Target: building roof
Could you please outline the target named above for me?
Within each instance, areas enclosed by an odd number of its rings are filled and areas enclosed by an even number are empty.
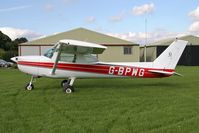
[[[187,35],[185,36],[184,36],[177,38],[182,40],[188,41],[189,46],[190,45],[199,46],[199,37],[191,35]],[[154,43],[149,44],[149,48],[151,46],[169,46],[176,38],[168,38],[170,39],[166,39],[159,41],[158,41]]]
[[[64,32],[49,36],[39,39],[35,40],[20,44],[21,45],[52,45],[56,43],[60,40],[65,39],[72,39],[81,41],[85,41],[99,44],[106,45],[115,45],[113,46],[122,45],[138,45],[138,44],[128,41],[124,40],[114,37],[100,33],[83,28],[79,28]]]

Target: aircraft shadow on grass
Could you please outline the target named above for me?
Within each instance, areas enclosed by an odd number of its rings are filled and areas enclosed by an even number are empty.
[[[127,80],[121,80],[113,82],[115,81],[113,80],[109,81],[110,79],[105,82],[103,81],[105,80],[98,80],[98,79],[93,83],[88,81],[88,84],[75,84],[76,88],[86,89],[90,88],[95,89],[105,89],[103,88],[110,89],[122,89],[120,88],[125,89],[129,88],[132,89],[155,89],[153,88],[157,89],[162,88],[162,89],[179,88],[179,89],[181,88],[180,84],[176,83],[170,83],[162,81],[156,81],[158,82],[153,81],[152,83],[135,82]]]

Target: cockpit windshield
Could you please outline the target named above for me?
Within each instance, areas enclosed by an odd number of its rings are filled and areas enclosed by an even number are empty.
[[[57,45],[55,46],[47,51],[48,52],[44,53],[44,57],[45,56],[49,58],[52,58],[53,55],[56,50]]]

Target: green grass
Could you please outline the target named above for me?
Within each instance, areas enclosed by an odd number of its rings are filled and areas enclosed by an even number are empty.
[[[21,133],[30,133],[45,132],[49,133],[53,132],[82,133],[104,133],[108,132],[112,133],[141,132],[153,133],[168,132],[178,133],[197,132],[199,131],[199,67],[178,67],[176,71],[184,75],[184,77],[180,77],[174,76],[169,78],[157,79],[133,79],[129,78],[117,79],[79,79],[75,81],[76,92],[69,95],[62,92],[60,85],[61,79],[55,79],[39,78],[35,84],[34,82],[35,88],[33,91],[25,91],[24,86],[30,79],[30,77],[14,69],[0,69],[0,133],[8,132]]]

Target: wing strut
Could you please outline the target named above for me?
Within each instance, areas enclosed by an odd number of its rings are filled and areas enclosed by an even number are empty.
[[[54,64],[52,70],[51,75],[54,75],[57,67],[58,62],[60,57],[62,46],[63,45],[59,43],[59,45],[57,49],[55,50],[58,51],[57,54]]]

